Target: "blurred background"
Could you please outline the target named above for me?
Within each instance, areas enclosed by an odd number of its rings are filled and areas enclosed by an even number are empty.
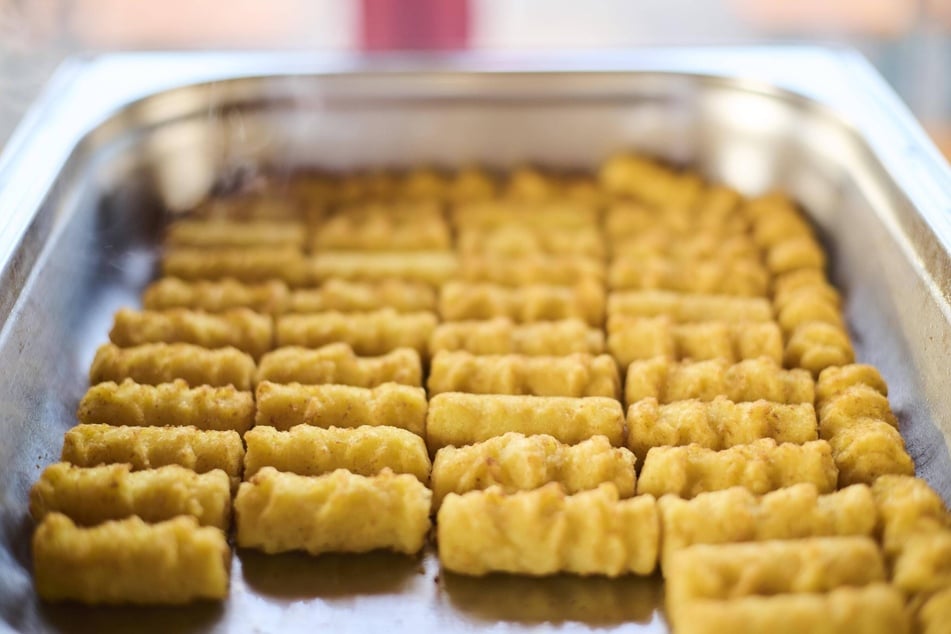
[[[918,117],[946,155],[951,156],[951,0],[281,0],[167,0],[132,2],[125,0],[0,0],[0,148],[58,63],[69,54],[116,50],[208,49],[409,50],[555,50],[621,48],[652,45],[747,44],[803,42],[852,46],[866,55],[876,65]]]

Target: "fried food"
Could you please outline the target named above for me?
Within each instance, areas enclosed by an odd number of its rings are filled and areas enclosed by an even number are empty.
[[[291,286],[304,286],[312,281],[307,259],[299,249],[292,247],[239,247],[210,249],[194,247],[177,247],[165,252],[162,258],[162,274],[188,281],[234,279],[246,283],[257,283],[277,279],[285,282]]]
[[[416,204],[414,209],[400,208],[395,205],[378,205],[351,209],[345,208],[322,224],[315,232],[310,245],[315,253],[338,250],[343,251],[435,251],[448,250],[451,245],[449,226],[442,217],[437,204]]]
[[[916,624],[917,628],[915,631],[921,634],[944,634],[951,619],[951,585],[925,598],[917,612]]]
[[[286,315],[277,318],[276,341],[279,347],[297,346],[315,348],[338,342],[346,343],[359,355],[379,355],[401,348],[412,348],[422,355],[426,353],[428,340],[438,322],[436,314],[429,312],[400,313],[392,309],[387,308],[371,312],[345,313],[336,311],[312,314]]]
[[[373,477],[358,475],[342,469],[317,477],[280,472],[265,466],[247,482],[242,483],[234,502],[236,517],[238,546],[273,553],[302,550],[314,555],[329,552],[365,552],[378,549],[389,549],[400,553],[415,554],[423,547],[430,525],[431,492],[413,476],[408,474],[395,475],[387,470]]]
[[[751,596],[729,599],[702,599],[690,601],[678,609],[677,634],[721,634],[735,632],[745,632],[753,634],[798,634],[806,631],[815,634],[906,634],[910,631],[902,594],[888,584],[875,583],[860,587],[841,586],[826,593],[806,593]]]
[[[449,282],[441,290],[439,301],[439,312],[445,321],[475,320],[505,317],[520,323],[560,320],[576,318],[586,321],[591,326],[600,326],[604,320],[605,291],[599,283],[589,280],[570,287],[536,284],[515,288],[487,283]]]
[[[403,313],[411,313],[419,311],[430,311],[436,309],[436,291],[430,286],[420,282],[410,282],[397,279],[372,282],[357,282],[338,279],[328,279],[317,289],[299,289],[292,292],[287,303],[287,312],[298,313],[310,313],[330,311],[353,312],[371,311],[387,308]]]
[[[164,277],[146,287],[142,297],[144,309],[154,311],[182,308],[217,313],[239,308],[247,308],[259,313],[270,314],[278,314],[286,310],[289,300],[289,292],[286,284],[279,280],[271,280],[258,283],[244,283],[232,278],[226,278],[219,281],[187,281],[173,277]]]
[[[624,418],[620,403],[613,398],[599,397],[573,398],[568,397],[470,394],[452,392],[437,395],[431,398],[427,415],[426,433],[427,445],[431,453],[450,445],[458,447],[482,441],[511,432],[519,432],[527,435],[547,434],[564,443],[575,444],[597,435],[605,435],[613,446],[621,446],[624,435]]]
[[[451,252],[437,251],[403,252],[377,251],[370,253],[337,251],[319,253],[311,259],[312,272],[315,279],[322,282],[334,278],[356,281],[372,282],[388,279],[396,279],[427,284],[438,287],[457,275],[458,269],[457,256]]]
[[[353,428],[368,425],[388,426],[402,428],[420,436],[424,436],[427,407],[426,393],[422,388],[392,383],[384,383],[372,388],[367,388],[333,384],[315,385],[281,384],[264,381],[257,385],[255,422],[256,426],[269,426],[283,431],[303,424],[321,427]]]
[[[723,260],[718,259],[685,261],[661,257],[632,259],[628,258],[618,258],[613,261],[608,272],[608,284],[612,289],[665,290],[686,293],[716,294],[755,297],[766,295],[770,276],[759,262],[745,259]]]
[[[766,266],[774,276],[801,269],[816,269],[823,270],[826,265],[826,259],[823,249],[812,235],[801,235],[788,237],[771,245],[766,252]]]
[[[180,343],[152,343],[124,349],[110,343],[99,346],[90,369],[90,385],[108,381],[119,382],[129,378],[138,383],[154,385],[173,382],[179,378],[191,386],[207,385],[222,387],[230,385],[239,390],[250,389],[255,370],[255,363],[252,357],[232,347],[209,350],[192,344]]]
[[[487,230],[503,228],[514,225],[535,228],[541,225],[566,229],[584,229],[596,227],[599,219],[597,207],[591,205],[563,199],[531,202],[515,200],[487,200],[456,206],[452,211],[452,218],[455,225],[461,229],[476,229]]]
[[[544,255],[581,256],[602,260],[607,254],[599,226],[565,227],[553,226],[547,224],[509,224],[493,228],[461,228],[457,233],[456,246],[462,256],[487,255],[500,258],[507,258]]]
[[[165,245],[177,247],[197,247],[204,248],[227,247],[281,247],[292,246],[299,249],[305,245],[306,235],[305,225],[297,222],[253,220],[249,221],[239,221],[219,219],[201,220],[175,220],[169,225],[165,237]]]
[[[625,387],[625,399],[628,406],[644,398],[654,398],[662,404],[689,399],[711,401],[718,396],[723,396],[734,402],[747,402],[761,400],[790,404],[805,403],[812,404],[815,399],[815,388],[811,375],[803,370],[785,370],[772,359],[766,357],[744,360],[732,365],[723,358],[696,362],[676,362],[667,357],[658,357],[649,360],[633,362],[628,366]]]
[[[169,465],[142,471],[132,471],[130,464],[113,464],[84,468],[61,462],[48,466],[30,491],[30,514],[38,522],[51,513],[62,513],[78,524],[90,526],[113,520],[136,516],[147,522],[156,523],[181,515],[195,516],[201,526],[211,526],[227,531],[230,518],[231,502],[230,481],[227,473],[218,469],[199,474],[179,465]]]
[[[719,295],[687,294],[668,291],[650,290],[646,291],[623,291],[610,293],[607,304],[607,311],[609,320],[619,317],[653,317],[666,316],[678,323],[689,323],[715,321],[740,322],[767,322],[772,320],[773,316],[771,305],[766,299],[760,298]]]
[[[565,356],[495,355],[478,356],[465,351],[443,351],[433,355],[428,382],[429,395],[447,392],[464,392],[482,394],[524,394],[540,396],[567,396],[576,397],[593,396],[618,397],[620,385],[617,365],[612,357],[605,355],[576,354]]]
[[[701,234],[725,237],[745,234],[749,227],[748,219],[739,214],[729,212],[710,215],[688,207],[651,208],[642,204],[625,202],[612,206],[608,211],[606,217],[606,230],[615,241],[622,242],[629,238],[657,232],[662,232],[672,236],[671,243],[674,236],[688,236]]]
[[[192,426],[205,430],[233,430],[242,434],[250,428],[254,420],[255,407],[253,395],[248,391],[239,391],[232,386],[216,387],[205,385],[189,389],[187,382],[179,379],[171,383],[162,383],[155,386],[139,384],[127,378],[120,383],[105,382],[92,385],[80,402],[77,415],[80,423],[88,424],[101,423],[118,426],[153,426],[157,427],[176,426]]]
[[[456,208],[467,203],[494,199],[497,194],[497,186],[492,177],[479,167],[464,167],[456,172],[447,185],[446,193],[448,200],[456,204]]]
[[[836,536],[713,545],[701,544],[677,551],[670,559],[666,572],[666,601],[668,612],[677,628],[682,622],[680,610],[693,601],[702,599],[731,600],[747,596],[828,592],[842,586],[861,586],[886,580],[884,563],[874,540],[863,536]]]
[[[763,400],[751,402],[735,403],[719,395],[713,401],[684,400],[662,405],[654,398],[647,398],[631,404],[627,414],[628,438],[627,445],[641,461],[651,448],[690,445],[716,450],[747,444],[763,438],[771,438],[778,442],[801,444],[818,439],[817,421],[814,407],[809,403],[787,405]]]
[[[621,498],[633,497],[635,490],[635,456],[625,448],[613,448],[605,436],[594,436],[575,445],[567,445],[548,435],[526,435],[511,432],[465,447],[444,447],[437,452],[433,463],[431,483],[436,509],[448,493],[462,494],[498,485],[506,493],[535,489],[551,482],[557,482],[570,494],[597,488],[602,483],[609,482],[614,484]]]
[[[874,366],[863,364],[852,364],[844,366],[831,367],[824,370],[819,375],[816,387],[817,393],[817,405],[820,406],[848,388],[855,385],[867,385],[877,392],[884,396],[888,396],[888,388],[886,382]]]
[[[821,371],[829,367],[850,365],[855,361],[855,354],[847,332],[843,328],[823,322],[807,322],[795,327],[788,338],[783,358],[785,366],[804,368],[817,377]]]
[[[836,490],[837,472],[830,445],[823,440],[807,442],[801,445],[786,443],[779,444],[770,437],[719,451],[695,445],[672,447],[654,447],[648,451],[638,479],[638,493],[660,496],[668,493],[689,499],[701,493],[741,486],[756,494],[763,494],[799,483],[813,483],[821,494]]]
[[[388,468],[395,473],[409,473],[425,484],[429,479],[431,465],[425,444],[420,436],[401,428],[377,425],[346,428],[299,425],[287,431],[280,431],[271,427],[255,427],[244,436],[247,447],[245,458],[245,480],[266,467],[273,467],[279,471],[308,476],[318,476],[340,469],[346,469],[355,474],[373,476]]]
[[[697,176],[689,173],[680,174],[648,158],[632,154],[619,154],[604,162],[600,167],[598,177],[600,185],[610,193],[623,198],[632,198],[649,205],[664,208],[688,206],[695,203],[701,195],[702,183]]]
[[[943,500],[923,479],[905,475],[883,475],[875,480],[871,488],[878,509],[879,529],[885,554],[890,557],[900,552],[904,544],[912,534],[919,531],[942,530],[951,527],[951,518]]]
[[[827,374],[825,370],[820,376],[821,393],[820,406],[820,436],[830,442],[839,472],[839,485],[843,486],[854,483],[872,483],[880,476],[888,474],[899,475],[914,475],[914,465],[898,429],[898,422],[889,405],[887,397],[878,390],[884,384],[874,375],[868,377],[872,384],[857,383],[847,386],[843,385],[844,381],[861,380],[870,373],[859,369],[851,371],[835,370]],[[852,378],[842,378],[842,374],[851,374]]]
[[[702,493],[688,501],[668,494],[658,500],[663,535],[661,563],[665,571],[674,553],[695,544],[713,544],[802,538],[822,536],[874,535],[876,527],[876,506],[870,490],[866,485],[855,485],[821,496],[813,484],[801,483],[759,496],[742,487]]]
[[[350,346],[344,343],[334,343],[317,349],[310,349],[298,347],[282,347],[263,356],[258,368],[256,383],[262,382],[316,384],[334,383],[362,387],[373,387],[390,382],[418,387],[422,387],[422,369],[420,356],[415,349],[400,348],[376,357],[358,357]]]
[[[109,334],[112,343],[124,348],[150,343],[189,343],[205,348],[217,348],[232,347],[258,358],[273,347],[274,333],[274,323],[271,316],[260,314],[245,308],[239,308],[212,314],[186,309],[170,309],[163,311],[139,311],[123,308],[116,312],[113,326]]]
[[[908,537],[898,553],[892,560],[892,583],[907,594],[937,591],[951,586],[951,528],[939,528],[935,526],[920,525]]]
[[[781,365],[783,358],[783,338],[779,328],[774,322],[739,322],[717,321],[698,323],[678,324],[668,317],[636,318],[614,316],[608,319],[608,348],[619,364],[625,367],[634,361],[650,359],[659,356],[665,356],[675,360],[696,360],[724,359],[732,363],[766,356]]]
[[[437,539],[440,562],[445,569],[462,574],[480,576],[492,572],[504,572],[539,576],[565,572],[584,575],[602,575],[613,577],[628,573],[647,575],[653,572],[656,564],[659,540],[659,523],[655,500],[650,495],[620,500],[613,484],[602,484],[596,489],[567,496],[558,484],[552,483],[539,489],[506,494],[501,487],[493,486],[484,491],[472,491],[463,495],[451,494],[446,496],[439,510],[437,521]]]
[[[640,259],[663,258],[671,261],[687,263],[699,260],[716,259],[720,261],[745,260],[756,260],[760,257],[759,249],[749,236],[744,234],[726,235],[713,231],[702,231],[694,233],[682,234],[665,227],[656,227],[646,231],[628,235],[622,235],[613,232],[609,223],[606,229],[607,237],[611,242],[614,261],[635,262]]]
[[[532,323],[519,325],[507,318],[496,318],[485,321],[465,321],[439,324],[430,338],[429,347],[430,353],[434,355],[441,351],[463,350],[478,355],[518,354],[544,356],[561,356],[577,353],[600,354],[604,349],[604,336],[600,329],[590,328],[584,321],[577,319]]]
[[[206,431],[191,427],[170,427],[166,428],[114,426],[98,424],[80,424],[66,432],[61,457],[63,461],[81,467],[92,467],[105,464],[129,464],[133,470],[138,471],[169,465],[179,465],[200,474],[219,469],[223,470],[231,479],[233,486],[240,480],[244,454],[244,447],[240,436],[234,431]]]
[[[136,517],[113,521],[89,528],[78,527],[65,515],[51,512],[34,532],[32,544],[34,577],[37,592],[44,601],[74,600],[87,604],[183,604],[202,599],[221,600],[228,594],[230,552],[224,532],[212,527],[200,527],[193,517],[178,517],[156,524],[148,524]]]
[[[599,260],[581,256],[553,255],[531,255],[515,258],[502,258],[486,255],[469,255],[460,261],[459,279],[466,282],[485,282],[509,286],[523,286],[535,284],[542,284],[572,286],[586,280],[603,281],[605,276],[604,263]]]

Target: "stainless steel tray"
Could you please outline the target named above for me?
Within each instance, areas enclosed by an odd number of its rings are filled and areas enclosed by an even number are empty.
[[[846,51],[809,48],[643,50],[580,56],[362,59],[295,54],[124,54],[72,60],[63,66],[0,156],[0,460],[0,625],[23,631],[413,631],[477,629],[586,631],[592,628],[663,631],[658,580],[464,578],[442,574],[432,552],[419,560],[383,554],[354,557],[268,557],[241,551],[233,560],[232,593],[227,603],[179,609],[99,609],[39,605],[31,588],[27,491],[43,466],[57,459],[65,429],[73,425],[94,348],[106,338],[113,310],[134,303],[154,271],[156,245],[165,210],[185,209],[207,194],[217,178],[259,168],[311,165],[330,167],[478,162],[505,166],[524,161],[589,168],[616,150],[634,148],[695,167],[749,194],[782,187],[804,203],[832,254],[832,278],[847,294],[847,315],[860,360],[878,365],[892,387],[891,399],[919,472],[951,500],[949,361],[951,357],[951,172],[903,106],[862,59]]]

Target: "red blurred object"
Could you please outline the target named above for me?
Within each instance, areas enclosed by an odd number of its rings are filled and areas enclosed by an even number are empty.
[[[469,32],[469,0],[362,0],[361,45],[364,50],[442,50],[461,49],[467,47]]]

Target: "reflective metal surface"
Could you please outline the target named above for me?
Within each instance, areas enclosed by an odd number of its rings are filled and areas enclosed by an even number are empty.
[[[951,173],[905,109],[863,61],[847,52],[808,48],[676,50],[565,58],[401,60],[360,60],[293,55],[119,55],[71,62],[64,66],[0,157],[0,459],[5,475],[0,491],[0,625],[24,631],[375,631],[472,630],[663,631],[658,580],[464,578],[441,573],[432,552],[418,560],[383,554],[354,557],[269,557],[240,551],[233,559],[232,597],[224,604],[175,609],[102,609],[39,605],[31,589],[26,491],[45,465],[57,459],[64,431],[72,425],[94,349],[105,340],[115,308],[134,304],[153,271],[164,211],[185,209],[206,195],[218,177],[269,167],[488,163],[506,167],[525,161],[590,168],[612,152],[632,148],[694,166],[750,195],[778,186],[800,199],[819,227],[831,255],[833,280],[846,292],[848,319],[860,360],[878,364],[892,389],[890,396],[920,474],[951,499],[949,360],[951,356]]]

